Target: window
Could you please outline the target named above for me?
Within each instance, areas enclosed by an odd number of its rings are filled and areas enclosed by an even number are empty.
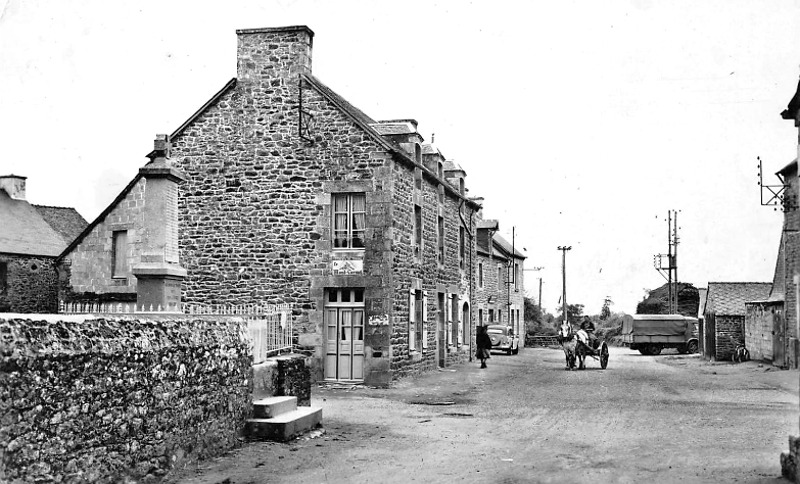
[[[7,283],[8,279],[7,262],[0,262],[0,295],[7,295]]]
[[[459,309],[458,311],[459,303],[458,295],[454,294],[451,297],[451,308],[450,313],[452,324],[452,329],[451,344],[456,345],[461,343],[460,338],[460,334]]]
[[[413,245],[414,254],[417,258],[421,258],[422,250],[422,207],[416,204],[414,207],[414,247]]]
[[[444,264],[444,249],[445,245],[444,243],[445,233],[444,218],[440,216],[438,219],[438,260],[439,264]]]
[[[365,206],[365,193],[333,194],[333,216],[334,214],[333,226],[334,248],[364,248],[365,224],[366,207]]]
[[[422,347],[422,329],[424,316],[423,311],[423,291],[411,289],[409,296],[409,351],[420,351]]]
[[[478,325],[483,325],[483,311],[484,310],[480,309],[478,311]]]
[[[129,271],[127,256],[127,231],[114,231],[112,234],[112,278],[127,278]]]
[[[494,311],[493,309],[489,309],[488,312],[488,321],[490,324],[494,323]]]
[[[497,321],[498,323],[502,323],[502,310],[498,309],[497,314]]]
[[[514,286],[515,290],[519,290],[519,279],[518,281],[519,274],[519,264],[515,262],[514,267],[514,275],[513,273],[514,281]]]
[[[460,225],[459,230],[459,264],[461,269],[463,269],[465,265],[465,234],[464,227]]]
[[[483,278],[483,264],[479,262],[478,267],[478,284],[479,288],[483,288],[484,283]]]

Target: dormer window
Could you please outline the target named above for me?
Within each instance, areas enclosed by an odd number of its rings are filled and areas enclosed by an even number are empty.
[[[440,162],[438,162],[438,166],[437,169],[438,169],[437,173],[440,180],[442,180],[444,179],[443,172],[443,164]]]
[[[422,151],[421,147],[419,143],[415,143],[415,160],[417,164],[421,164],[422,162]]]

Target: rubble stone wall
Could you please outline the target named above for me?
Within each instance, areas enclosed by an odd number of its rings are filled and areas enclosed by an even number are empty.
[[[717,361],[730,359],[737,345],[744,343],[745,341],[744,327],[745,323],[743,316],[734,316],[716,315],[715,319],[716,339],[716,352],[715,356]]]
[[[57,274],[54,264],[54,258],[4,254],[0,254],[0,263],[4,263],[6,267],[6,283],[4,287],[0,287],[0,311],[5,312],[29,313],[46,312],[56,312],[58,307],[57,290]]]
[[[216,455],[233,446],[251,410],[252,362],[244,324],[234,321],[96,319],[37,315],[37,319],[0,319],[0,483],[33,480],[44,482],[120,482],[128,478],[156,478],[176,467],[196,459]]]
[[[773,335],[774,321],[776,317],[780,317],[783,310],[783,303],[746,303],[745,330],[745,344],[749,351],[751,359],[758,360],[772,361],[773,357]]]

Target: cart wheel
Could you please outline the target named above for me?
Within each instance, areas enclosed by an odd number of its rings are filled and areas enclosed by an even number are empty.
[[[606,369],[608,364],[609,356],[609,351],[606,342],[602,342],[600,350],[600,361],[601,367],[602,369]]]

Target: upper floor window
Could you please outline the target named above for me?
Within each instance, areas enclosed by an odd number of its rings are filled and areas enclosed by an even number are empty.
[[[414,205],[414,246],[413,248],[415,257],[420,259],[422,251],[422,225],[423,221],[422,216],[422,207],[419,205]]]
[[[333,195],[333,248],[364,248],[365,226],[366,207],[365,206],[365,193],[341,193]]]
[[[461,269],[463,269],[465,265],[465,231],[463,226],[459,226],[459,264]]]
[[[514,284],[515,290],[519,290],[519,264],[515,262],[514,267],[514,275],[513,273],[514,280]]]
[[[440,216],[438,219],[438,260],[439,264],[444,264],[445,244],[444,242],[445,238],[445,231],[444,218]]]
[[[483,288],[484,283],[483,279],[483,264],[479,262],[478,267],[478,286],[479,288]]]
[[[112,232],[112,278],[126,278],[129,273],[127,254],[127,248],[128,244],[127,237],[127,231],[123,230],[124,231],[116,231]]]

